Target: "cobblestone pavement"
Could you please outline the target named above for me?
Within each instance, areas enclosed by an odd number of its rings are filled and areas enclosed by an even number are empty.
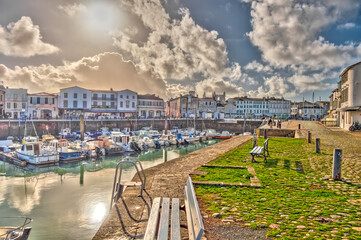
[[[333,152],[333,149],[342,149],[344,158],[342,171],[344,176],[351,179],[356,182],[361,183],[361,136],[359,132],[351,133],[340,128],[328,128],[316,122],[310,121],[288,121],[287,128],[294,129],[298,128],[298,123],[301,123],[303,129],[311,130],[313,140],[314,138],[320,138],[321,144],[321,153],[323,149],[325,153],[326,152]],[[329,170],[331,169],[332,163],[332,156],[328,156],[324,159],[329,162]]]
[[[194,171],[202,165],[235,148],[243,144],[252,138],[251,136],[237,136],[230,139],[194,152],[187,155],[145,170],[147,178],[146,189],[148,194],[143,194],[143,198],[138,197],[139,192],[139,188],[128,188],[123,194],[123,198],[119,200],[117,204],[113,207],[108,216],[96,234],[93,239],[142,239],[144,234],[151,205],[151,200],[157,197],[168,197],[179,198],[181,206],[184,202],[184,188],[186,180],[190,173]],[[185,213],[181,210],[181,224],[186,225],[186,220]],[[212,230],[210,225],[205,224],[206,234]],[[187,236],[187,230],[182,227],[182,237]]]

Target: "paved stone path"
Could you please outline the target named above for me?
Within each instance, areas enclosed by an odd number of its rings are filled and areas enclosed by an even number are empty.
[[[143,198],[137,197],[139,190],[138,188],[129,188],[123,193],[123,197],[113,208],[101,227],[96,234],[93,239],[142,239],[146,226],[152,199],[156,197],[173,197],[180,198],[180,204],[184,204],[184,188],[186,180],[190,173],[194,171],[198,168],[221,155],[243,144],[252,138],[252,136],[237,136],[230,139],[200,150],[194,152],[187,155],[148,169],[144,171],[147,177],[146,188],[148,195],[145,193]],[[186,217],[183,211],[181,211],[181,225],[186,223]],[[181,233],[183,237],[187,237],[187,230],[183,227]],[[206,224],[206,233],[209,230]]]

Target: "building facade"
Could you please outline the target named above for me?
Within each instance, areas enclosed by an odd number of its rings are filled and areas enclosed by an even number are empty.
[[[338,84],[338,90],[340,93],[340,107],[337,111],[340,113],[339,116],[340,127],[348,130],[351,125],[356,121],[361,122],[361,65],[361,61],[355,64],[348,67],[342,72],[340,76],[340,80]]]
[[[5,103],[6,93],[6,89],[3,83],[0,83],[0,118],[4,118],[5,116]]]
[[[137,103],[138,101],[136,92],[126,89],[127,90],[118,91],[117,94],[117,108],[120,117],[124,118],[136,117],[137,113]]]
[[[154,118],[163,118],[164,116],[165,106],[164,101],[163,99],[158,97],[153,94],[148,94],[144,95],[138,95],[138,103],[137,107],[138,117],[143,119]]]
[[[57,118],[58,116],[58,99],[56,94],[52,94],[41,92],[43,93],[28,94],[28,105],[27,114],[28,118],[37,119],[46,119]]]
[[[91,107],[92,100],[91,99],[91,91],[80,87],[74,86],[76,87],[72,87],[61,89],[60,90],[59,98],[58,100],[59,116],[65,118],[76,118],[80,117],[80,115],[90,111]]]
[[[273,117],[271,118],[281,119],[285,119],[291,116],[291,101],[283,99],[284,98],[268,98],[269,116]]]
[[[16,89],[6,88],[5,107],[5,113],[8,118],[13,119],[26,118],[27,110],[27,90],[25,89]]]
[[[108,90],[90,90],[91,92],[91,106],[89,110],[85,112],[85,117],[88,118],[111,118],[112,116],[116,116],[118,115],[117,104],[117,92],[112,89]]]
[[[205,119],[210,119],[215,118],[215,114],[217,110],[217,102],[212,98],[200,98],[199,101],[199,117]]]
[[[267,99],[263,98],[255,98],[242,97],[238,98],[235,98],[236,106],[236,117],[239,118],[261,118],[267,116],[269,116],[269,103]]]
[[[199,100],[194,91],[190,91],[188,95],[181,95],[177,98],[171,99],[167,102],[166,107],[165,114],[172,118],[194,117],[198,117],[199,113]]]

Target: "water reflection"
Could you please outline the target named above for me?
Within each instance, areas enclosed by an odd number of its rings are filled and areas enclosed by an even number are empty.
[[[8,163],[0,161],[0,216],[15,216],[26,215],[34,219],[33,229],[29,239],[91,239],[108,213],[114,174],[114,168],[122,157],[115,156],[96,161],[86,161],[75,163],[69,163],[46,167],[40,167],[30,166],[24,170]],[[179,148],[171,147],[164,149],[145,151],[138,155],[145,169],[170,160],[207,146],[206,142]],[[134,169],[126,164],[121,178],[130,180],[134,174]],[[6,222],[6,226],[13,223]],[[0,225],[5,225],[3,221]]]

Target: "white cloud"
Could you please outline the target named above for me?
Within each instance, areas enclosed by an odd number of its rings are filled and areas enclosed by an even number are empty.
[[[80,12],[84,12],[88,9],[83,4],[79,3],[72,3],[74,4],[59,5],[58,8],[59,9],[69,16],[71,17],[75,15]]]
[[[36,55],[46,55],[55,53],[59,51],[59,49],[51,44],[45,43],[42,41],[42,37],[40,33],[39,26],[34,25],[30,17],[23,16],[21,19],[14,23],[15,22],[9,23],[6,29],[0,26],[0,53],[8,56],[29,57]]]
[[[158,74],[164,79],[170,78],[175,80],[194,79],[199,79],[216,78],[233,79],[241,76],[240,67],[235,63],[230,63],[228,57],[226,46],[222,38],[219,38],[217,31],[209,31],[196,24],[191,17],[188,9],[183,8],[179,9],[180,19],[171,19],[167,13],[159,0],[146,1],[138,0],[126,0],[121,2],[126,8],[139,18],[149,33],[144,41],[134,40],[136,39],[125,31],[120,31],[114,35],[114,44],[123,52],[129,56],[131,60],[138,64],[144,70],[151,70]]]
[[[245,95],[245,92],[243,88],[236,85],[228,81],[226,81],[222,79],[207,79],[196,84],[196,91],[199,96],[203,96],[203,93],[213,93],[211,92],[221,93],[226,92],[227,96],[228,97],[232,97]]]
[[[74,62],[65,62],[60,66],[53,66],[48,64],[44,64],[39,66],[16,67],[13,69],[8,68],[4,65],[0,64],[0,77],[5,84],[15,88],[18,87],[28,88],[30,92],[38,91],[57,92],[60,88],[72,86],[76,85],[87,88],[102,89],[130,89],[142,94],[149,93],[153,93],[164,97],[168,96],[166,83],[158,75],[148,71],[142,71],[136,65],[130,61],[124,61],[122,56],[117,53],[103,53],[90,57],[86,57]]]
[[[349,23],[345,23],[337,26],[337,29],[348,29],[355,28],[358,26],[354,23],[348,22]]]
[[[273,72],[272,68],[268,65],[264,65],[255,60],[247,64],[244,68],[244,69],[248,70],[252,70],[256,72],[263,73],[271,73]]]
[[[350,63],[355,61],[361,57],[361,49],[360,45],[351,44],[345,45],[336,45],[325,40],[320,34],[321,31],[344,18],[356,15],[360,6],[359,2],[351,0],[327,0],[313,1],[291,0],[259,0],[251,2],[251,22],[253,29],[248,35],[252,43],[260,49],[263,59],[272,65],[280,67],[293,66],[303,66],[310,69],[318,69],[340,67],[346,63]]]

